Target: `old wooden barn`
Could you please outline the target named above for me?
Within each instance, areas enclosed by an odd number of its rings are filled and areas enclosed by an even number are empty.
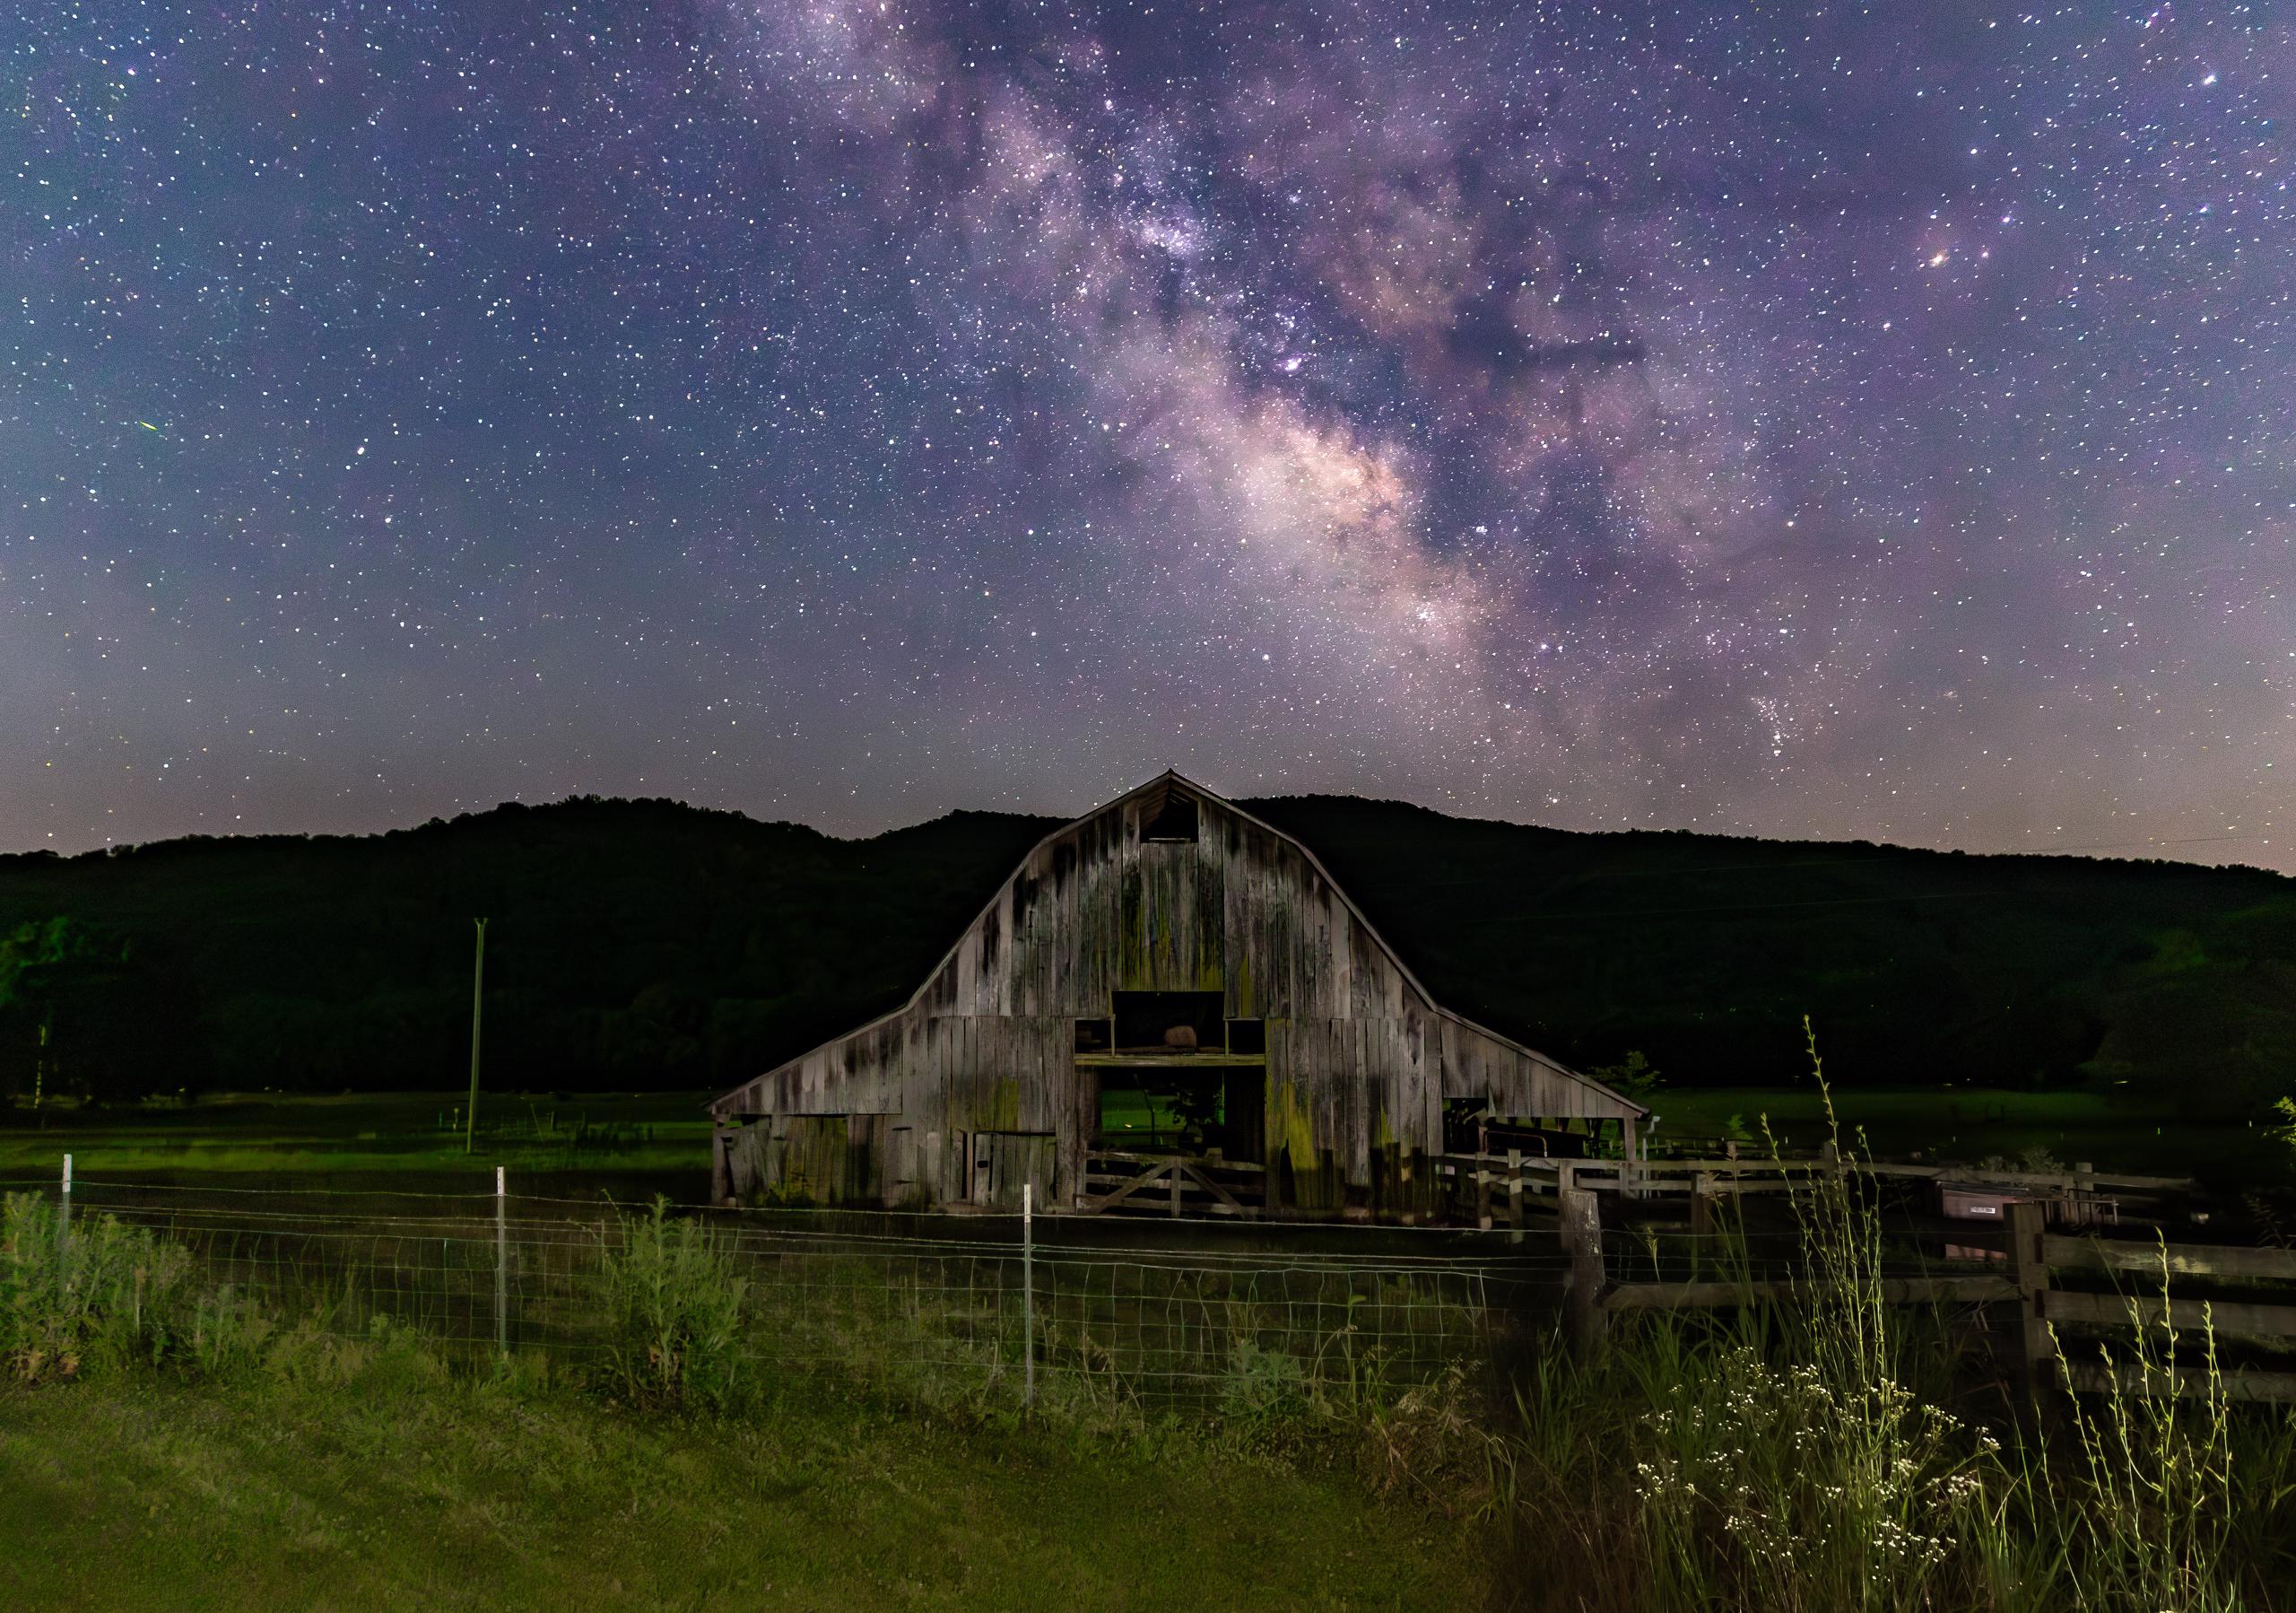
[[[894,1207],[1018,1207],[1025,1182],[1045,1209],[1089,1211],[1145,1199],[1228,1213],[1431,1216],[1446,1203],[1437,1158],[1494,1118],[1562,1131],[1613,1120],[1630,1149],[1640,1108],[1599,1084],[1439,1006],[1302,844],[1170,772],[1047,836],[1015,870],[906,1004],[728,1092],[715,1101],[714,1186],[719,1198]]]

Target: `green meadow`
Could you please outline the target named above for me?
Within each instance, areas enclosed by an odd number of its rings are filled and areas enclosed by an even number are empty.
[[[54,1179],[67,1151],[81,1174],[96,1181],[249,1176],[291,1187],[401,1187],[452,1191],[488,1190],[497,1164],[514,1173],[514,1191],[571,1189],[641,1200],[657,1192],[691,1203],[708,1192],[708,1092],[481,1095],[474,1138],[465,1144],[464,1094],[230,1094],[91,1107],[49,1102],[36,1112],[22,1102],[0,1112],[0,1179],[21,1186]],[[2285,1175],[2289,1153],[2263,1121],[2194,1119],[2112,1093],[2072,1089],[1836,1089],[1833,1095],[1846,1131],[1862,1130],[1877,1156],[1898,1159],[2089,1161],[2107,1170],[2262,1182]],[[1660,1118],[1655,1142],[1703,1151],[1735,1135],[1744,1151],[1764,1152],[1763,1117],[1783,1148],[1808,1149],[1822,1139],[1825,1120],[1816,1091],[1809,1086],[1663,1088],[1648,1100]],[[1140,1093],[1110,1093],[1102,1119],[1111,1138],[1133,1132],[1149,1147],[1178,1135],[1179,1117]]]
[[[629,1216],[598,1242],[579,1294],[589,1346],[472,1350],[344,1291],[273,1301],[152,1230],[13,1195],[0,1216],[0,1607],[73,1609],[233,1608],[1500,1608],[1574,1613],[2288,1613],[2296,1609],[2296,1419],[2286,1407],[2232,1405],[2215,1371],[2214,1333],[2152,1326],[2118,1350],[2164,1392],[2019,1410],[1984,1336],[1885,1298],[1880,1228],[1848,1180],[1826,1178],[1793,1201],[1806,1264],[1830,1279],[1776,1308],[1622,1318],[1605,1347],[1578,1358],[1538,1327],[1501,1355],[1469,1340],[1434,1378],[1391,1374],[1357,1347],[1352,1310],[1326,1338],[1267,1348],[1248,1330],[1203,1365],[1196,1397],[1155,1406],[1077,1335],[981,1331],[950,1301],[824,1312],[704,1222]],[[1033,1410],[1015,1393],[1014,1355],[1042,1362]]]
[[[0,1179],[20,1184],[56,1179],[64,1153],[73,1154],[75,1173],[95,1180],[170,1181],[224,1175],[258,1177],[280,1187],[397,1187],[441,1191],[490,1190],[496,1164],[514,1173],[513,1191],[534,1194],[552,1187],[603,1186],[639,1199],[658,1191],[691,1202],[707,1192],[709,1126],[703,1093],[625,1094],[482,1094],[474,1130],[465,1133],[465,1093],[314,1095],[274,1094],[214,1094],[186,1102],[161,1100],[94,1107],[49,1103],[36,1111],[20,1103],[0,1117]]]
[[[327,1387],[190,1386],[144,1377],[0,1391],[0,1606],[26,1609],[917,1609],[1427,1608],[1481,1605],[1486,1574],[1460,1553],[1460,1530],[1378,1502],[1349,1475],[1225,1455],[1200,1439],[1089,1441],[1057,1425],[958,1427],[862,1403],[787,1398],[735,1418],[639,1416],[570,1394],[521,1394],[448,1375],[417,1355],[372,1362]]]
[[[2286,1178],[2291,1153],[2266,1118],[2214,1119],[2178,1112],[2159,1098],[2133,1099],[2109,1090],[1954,1087],[1863,1089],[1846,1084],[1832,1087],[1832,1099],[1846,1137],[1862,1136],[1876,1158],[1975,1164],[1991,1158],[2019,1162],[2091,1163],[2100,1168],[2142,1174],[2188,1175],[2221,1182],[2265,1183]],[[1783,1150],[1808,1150],[1824,1141],[1827,1120],[1818,1091],[1807,1085],[1790,1087],[1664,1088],[1645,1100],[1660,1118],[1654,1141],[1703,1152],[1714,1140],[1739,1137],[1741,1153],[1766,1154],[1763,1119]]]

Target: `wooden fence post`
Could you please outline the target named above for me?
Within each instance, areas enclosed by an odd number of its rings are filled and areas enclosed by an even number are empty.
[[[2017,1370],[2027,1400],[2035,1402],[2056,1387],[2051,1364],[2057,1355],[2044,1312],[2044,1295],[2050,1286],[2049,1270],[2042,1257],[2047,1226],[2047,1206],[2039,1202],[2013,1202],[2007,1207],[2006,1250],[2009,1275],[2017,1290],[2019,1319],[2019,1354]]]
[[[1599,1200],[1594,1190],[1567,1185],[1558,1189],[1561,1242],[1570,1265],[1566,1296],[1566,1338],[1572,1355],[1581,1360],[1590,1359],[1601,1347],[1605,1330],[1605,1316],[1600,1305],[1605,1279]]]
[[[1521,1151],[1511,1147],[1507,1152],[1508,1177],[1506,1190],[1508,1219],[1513,1229],[1510,1242],[1520,1242],[1523,1234],[1524,1225],[1522,1198]]]
[[[494,1304],[497,1355],[507,1356],[508,1315],[506,1195],[506,1168],[499,1164],[495,1168],[495,1206],[496,1260]]]

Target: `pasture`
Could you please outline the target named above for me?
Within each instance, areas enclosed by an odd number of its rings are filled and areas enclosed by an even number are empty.
[[[514,1171],[521,1191],[561,1190],[641,1201],[661,1193],[681,1202],[698,1202],[707,1192],[709,1124],[698,1093],[582,1095],[482,1094],[473,1148],[465,1148],[462,1093],[321,1095],[271,1094],[213,1094],[187,1102],[161,1100],[93,1108],[60,1104],[0,1110],[0,1181],[53,1181],[62,1153],[73,1154],[77,1173],[113,1180],[176,1181],[243,1178],[270,1188],[333,1187],[463,1191],[490,1181],[497,1164]]]
[[[283,1599],[319,1606],[708,1607],[1052,1606],[1514,1607],[1623,1613],[1796,1609],[2296,1612],[2296,1420],[2284,1407],[2229,1404],[2208,1322],[2141,1326],[2115,1359],[2167,1383],[2165,1395],[2058,1400],[2036,1423],[2019,1415],[1992,1334],[1967,1307],[1900,1307],[1884,1292],[1894,1266],[1872,1200],[1839,1176],[1817,1177],[1789,1203],[1803,1265],[1827,1279],[1784,1303],[1709,1312],[1626,1311],[1594,1346],[1551,1331],[1527,1278],[1518,1299],[1485,1274],[1258,1246],[1336,1234],[1272,1226],[1231,1253],[1040,1246],[1015,1286],[1012,1247],[835,1228],[804,1211],[683,1217],[598,1210],[585,1225],[425,1206],[309,1212],[230,1187],[220,1170],[171,1190],[110,1187],[62,1217],[50,1193],[13,1195],[0,1227],[0,1599],[39,1607],[232,1606]],[[1488,1235],[1500,1259],[1576,1269],[1555,1250]],[[1716,1257],[1745,1260],[1726,1223]]]
[[[2221,1183],[2260,1184],[2286,1179],[2290,1152],[2263,1120],[2213,1120],[2179,1113],[2157,1097],[2140,1100],[2113,1091],[1967,1087],[1872,1088],[1840,1083],[1831,1093],[1846,1140],[1860,1132],[1875,1158],[1974,1164],[1996,1156],[2014,1162],[2037,1154],[2067,1165],[2084,1159],[2102,1168],[2194,1177]],[[1701,1148],[1735,1133],[1743,1153],[1767,1153],[1761,1125],[1765,1114],[1782,1149],[1807,1151],[1825,1140],[1827,1120],[1816,1087],[1805,1084],[1788,1087],[1667,1087],[1646,1099],[1662,1119],[1653,1136],[1654,1148],[1695,1139]]]
[[[709,1190],[707,1092],[594,1094],[481,1094],[474,1151],[465,1149],[461,1092],[340,1094],[223,1094],[84,1109],[67,1103],[0,1108],[0,1180],[22,1184],[54,1181],[61,1155],[70,1151],[81,1173],[117,1180],[187,1181],[240,1177],[268,1186],[465,1190],[505,1164],[520,1190],[643,1202],[660,1193],[680,1203],[700,1202]],[[1876,1156],[1975,1163],[1993,1155],[2014,1161],[2038,1152],[2057,1161],[2255,1184],[2284,1178],[2290,1152],[2260,1122],[2198,1120],[2112,1093],[2074,1089],[1835,1087],[1832,1096],[1847,1133],[1862,1129]],[[1706,1148],[1735,1130],[1760,1154],[1763,1114],[1784,1147],[1806,1149],[1822,1141],[1826,1120],[1814,1087],[1665,1087],[1648,1100],[1663,1120],[1652,1140],[1661,1150],[1681,1141]],[[1178,1117],[1138,1093],[1109,1092],[1102,1113],[1111,1134],[1133,1133],[1150,1142],[1178,1135]]]
[[[455,1379],[419,1355],[380,1353],[326,1386],[117,1382],[0,1391],[0,1606],[56,1609],[423,1607],[427,1609],[1108,1609],[1475,1606],[1485,1576],[1457,1556],[1458,1530],[1380,1504],[1347,1474],[1231,1459],[1197,1441],[1140,1438],[1112,1446],[1059,1426],[934,1425],[881,1403],[786,1397],[736,1419],[648,1419],[574,1396],[515,1392],[494,1382]]]

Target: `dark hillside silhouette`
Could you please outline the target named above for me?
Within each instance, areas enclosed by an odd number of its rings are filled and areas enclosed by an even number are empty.
[[[1976,856],[1853,842],[1768,841],[1679,833],[1578,833],[1447,816],[1405,804],[1322,797],[1259,801],[1251,809],[1313,846],[1344,887],[1400,946],[1439,995],[1585,1068],[1640,1049],[1671,1083],[1782,1083],[1805,1067],[1801,1016],[1813,1017],[1836,1077],[1873,1086],[2094,1084],[2174,1090],[2193,1107],[2246,1113],[2296,1084],[2296,880],[2257,869],[2058,856]]]
[[[49,1088],[114,1096],[191,1086],[303,1090],[453,1088],[466,1070],[471,917],[489,914],[486,1079],[498,1089],[615,1090],[726,1086],[903,999],[1051,819],[965,812],[861,841],[666,802],[578,799],[542,807],[514,806],[376,837],[191,839],[73,858],[0,857],[0,1092],[29,1090],[48,1022]],[[1679,833],[1583,834],[1449,817],[1396,803],[1303,797],[1242,804],[1312,847],[1440,999],[1584,1068],[1641,1050],[1671,1082],[1785,1082],[1800,1068],[1800,1016],[1815,1016],[1834,1068],[1865,1084],[2120,1082],[2177,1091],[2196,1107],[2245,1112],[2281,1094],[2296,1062],[2296,881],[2254,870],[2063,858],[1957,856],[1855,843],[1768,842]],[[91,1018],[106,995],[122,1004],[117,1028]]]

